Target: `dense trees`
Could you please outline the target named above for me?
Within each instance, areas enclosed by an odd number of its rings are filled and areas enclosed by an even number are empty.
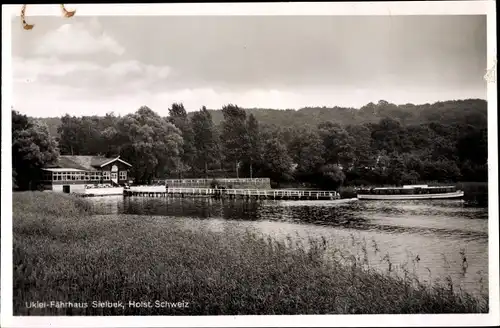
[[[313,184],[320,187],[333,188],[343,184],[402,184],[426,181],[487,181],[487,138],[486,101],[473,99],[418,105],[395,105],[383,100],[365,105],[361,109],[343,108],[306,108],[298,111],[286,110],[244,109],[230,103],[218,111],[208,110],[204,107],[197,111],[187,112],[182,103],[172,104],[168,111],[168,117],[161,117],[151,109],[142,106],[136,113],[121,117],[108,114],[103,117],[72,117],[68,115],[61,118],[57,135],[61,154],[70,154],[114,156],[120,154],[134,164],[132,175],[137,181],[146,182],[154,178],[171,177],[220,177],[224,176],[255,177],[269,177],[276,182],[290,181]],[[47,128],[17,113],[13,118],[13,135],[18,153],[32,140],[37,141],[46,157],[39,155],[31,165],[35,167],[45,160],[51,159],[58,149],[48,134]],[[55,119],[49,119],[45,122],[53,123]],[[17,164],[22,171],[27,169]],[[23,135],[15,131],[26,131]]]
[[[199,111],[194,113],[191,120],[193,135],[193,139],[195,150],[195,166],[198,171],[203,171],[203,175],[208,179],[208,171],[209,167],[213,167],[219,161],[220,157],[219,137],[218,132],[213,122],[210,112],[204,107]]]
[[[221,125],[221,137],[222,153],[224,157],[224,162],[231,166],[232,164],[238,177],[239,170],[242,160],[244,160],[249,151],[249,143],[246,122],[246,114],[244,110],[235,105],[230,104],[223,107],[222,112],[224,116],[224,120]]]
[[[177,163],[178,167],[179,177],[182,178],[182,174],[186,171],[193,171],[195,168],[195,156],[196,158],[195,150],[194,137],[192,127],[188,118],[187,113],[182,103],[174,103],[168,111],[169,113],[168,121],[177,127],[180,131],[182,135],[183,143],[180,156],[180,161]]]
[[[246,155],[250,173],[250,177],[253,177],[253,168],[256,163],[262,162],[262,142],[261,135],[258,122],[253,114],[250,114],[246,122],[247,142],[248,143]],[[280,142],[278,141],[273,144],[265,144],[268,146],[267,150],[274,147],[275,151],[278,153],[282,151],[286,153],[286,148],[281,146]],[[283,172],[286,176],[287,167]],[[264,154],[264,158],[270,158],[268,157]]]
[[[138,181],[150,183],[153,178],[177,172],[182,169],[183,143],[182,133],[177,127],[144,105],[136,113],[127,115],[119,120],[117,125],[116,144],[119,154],[133,164],[131,175]]]
[[[260,162],[260,171],[262,175],[269,178],[274,181],[290,181],[292,178],[292,171],[293,163],[286,147],[278,138],[272,138],[265,141],[262,148],[263,149],[262,158]]]
[[[50,135],[47,126],[42,122],[34,121],[16,111],[12,111],[12,163],[13,173],[12,180],[14,189],[35,189],[41,177],[41,173],[40,168],[46,164],[54,162],[57,158],[59,154],[56,141]]]
[[[108,112],[104,117],[94,116],[78,117],[66,115],[61,118],[61,124],[56,129],[58,133],[57,137],[61,153],[69,155],[94,155],[98,154],[109,155],[116,153],[116,149],[109,148],[109,142],[103,142],[103,138],[107,141],[116,133],[116,126],[118,122],[118,118]],[[50,119],[45,122],[51,122]]]

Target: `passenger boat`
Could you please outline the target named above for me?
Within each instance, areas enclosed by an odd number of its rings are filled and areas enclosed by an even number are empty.
[[[413,200],[436,199],[456,199],[464,197],[464,192],[455,188],[454,186],[439,186],[417,185],[406,185],[402,187],[391,187],[375,188],[360,190],[356,193],[359,200]]]

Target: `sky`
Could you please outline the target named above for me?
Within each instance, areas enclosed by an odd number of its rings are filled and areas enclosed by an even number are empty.
[[[36,26],[31,30],[23,30],[19,18],[12,20],[13,91],[14,109],[31,116],[48,117],[71,115],[102,115],[111,112],[121,116],[135,111],[146,105],[164,117],[172,103],[181,101],[189,112],[205,106],[210,109],[218,109],[229,103],[248,108],[298,109],[309,106],[341,106],[358,108],[370,102],[377,102],[381,99],[398,104],[411,103],[419,104],[447,100],[473,98],[486,99],[486,84],[483,78],[486,67],[486,16],[167,16],[112,16],[78,17],[78,12],[73,18],[28,16],[27,22]]]

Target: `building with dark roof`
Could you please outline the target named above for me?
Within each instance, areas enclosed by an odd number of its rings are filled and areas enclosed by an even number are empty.
[[[108,158],[100,156],[73,156],[65,155],[59,157],[57,162],[42,169],[43,171],[43,182],[45,190],[59,191],[68,193],[85,191],[85,186],[91,184],[109,184],[115,186],[124,185],[128,180],[128,170],[133,166],[119,157],[113,158]]]

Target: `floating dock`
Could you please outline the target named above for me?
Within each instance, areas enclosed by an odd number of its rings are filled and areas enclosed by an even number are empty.
[[[163,192],[159,188],[137,187],[124,190],[124,196],[133,197],[203,197],[219,199],[224,198],[234,199],[237,198],[243,199],[296,200],[331,200],[340,199],[340,194],[335,191],[292,190],[280,189],[271,189],[267,190],[259,189],[221,189],[199,188],[167,188],[163,187]]]

